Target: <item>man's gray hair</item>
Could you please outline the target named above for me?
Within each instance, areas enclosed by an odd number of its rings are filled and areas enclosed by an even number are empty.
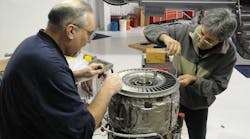
[[[232,36],[236,29],[237,25],[236,15],[232,13],[229,9],[223,8],[219,8],[217,9],[213,9],[210,11],[208,11],[208,14],[201,20],[201,24],[205,26],[207,32],[208,32],[214,35],[220,39],[223,40],[227,39]]]
[[[88,25],[87,14],[87,12],[89,12],[93,13],[93,11],[90,5],[85,2],[81,0],[68,0],[70,1],[65,1],[61,3],[60,3],[53,7],[48,15],[49,23],[50,24],[52,24],[62,28],[62,27],[66,26],[71,23],[74,24],[75,24],[81,27],[83,25]]]

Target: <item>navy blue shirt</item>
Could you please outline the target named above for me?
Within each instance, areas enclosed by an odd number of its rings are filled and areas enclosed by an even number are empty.
[[[0,89],[0,129],[1,139],[19,139],[23,138],[28,139],[75,139],[79,138],[86,139],[91,139],[92,137],[95,126],[94,118],[84,106],[77,91],[73,75],[63,54],[53,39],[41,30],[37,34],[26,39],[17,47],[7,66],[2,79]]]

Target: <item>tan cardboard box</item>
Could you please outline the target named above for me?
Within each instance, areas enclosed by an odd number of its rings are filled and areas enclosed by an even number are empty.
[[[145,18],[144,11],[145,10],[141,9],[140,14],[140,26],[145,26]]]
[[[145,26],[146,26],[150,25],[150,16],[145,16]]]
[[[146,48],[146,63],[165,63],[166,59],[165,48]]]
[[[5,69],[9,60],[9,58],[5,58],[7,59],[1,59],[0,62],[0,74],[3,73],[3,72]]]

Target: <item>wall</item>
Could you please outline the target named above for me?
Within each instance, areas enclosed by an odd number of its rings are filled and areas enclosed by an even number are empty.
[[[111,6],[111,11],[110,9],[111,15],[127,15],[129,13],[134,13],[135,6],[136,7],[138,7],[138,4],[136,3],[128,3],[128,4],[120,6]]]
[[[95,7],[99,7],[94,9],[96,9],[96,16],[98,17],[97,21],[98,21],[97,27],[101,30],[106,30],[104,31],[110,30],[111,16],[112,15],[127,15],[129,13],[134,13],[134,8],[138,6],[138,4],[136,3],[129,3],[125,5],[120,6],[116,6],[110,5],[106,3],[101,0],[92,0],[97,2],[96,3]],[[93,6],[94,8],[94,5]]]
[[[45,28],[46,25],[48,20],[47,19],[47,15],[51,7],[56,3],[60,1],[61,0],[1,0],[0,3],[0,12],[1,10],[0,19],[0,53],[0,58],[3,58],[5,53],[12,53],[20,42],[26,37],[37,33],[40,28]]]
[[[95,8],[97,13],[96,16],[97,18],[98,16],[97,25],[98,29],[101,30],[109,30],[110,26],[111,17],[110,16],[110,8],[111,6],[101,0],[96,0],[96,7],[97,7],[99,8]]]
[[[1,11],[0,18],[0,59],[2,59],[6,53],[13,53],[15,49],[21,41],[28,37],[37,33],[39,29],[46,27],[48,19],[47,20],[47,15],[49,11],[53,5],[64,0],[0,0],[0,13]],[[93,9],[96,19],[96,28],[102,30],[109,30],[110,20],[110,15],[116,15],[118,14],[125,15],[130,12],[133,12],[134,7],[139,4],[132,3],[122,6],[112,6],[105,3],[101,0],[84,0],[89,2]]]
[[[4,58],[4,54],[7,53],[13,53],[18,44],[27,37],[33,35],[37,33],[39,29],[44,28],[46,27],[48,19],[47,20],[47,15],[53,5],[64,0],[0,0],[0,13],[1,11],[0,18],[0,59]],[[92,6],[95,5],[95,1],[91,0],[86,0],[89,1]],[[93,12],[96,12],[95,8]]]

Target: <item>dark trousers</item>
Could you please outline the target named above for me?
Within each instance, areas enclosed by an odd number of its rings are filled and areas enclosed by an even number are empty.
[[[208,108],[204,109],[196,110],[192,110],[182,105],[180,105],[180,112],[186,113],[185,114],[185,119],[186,125],[188,129],[189,139],[205,139],[206,137],[207,119],[208,112]]]

